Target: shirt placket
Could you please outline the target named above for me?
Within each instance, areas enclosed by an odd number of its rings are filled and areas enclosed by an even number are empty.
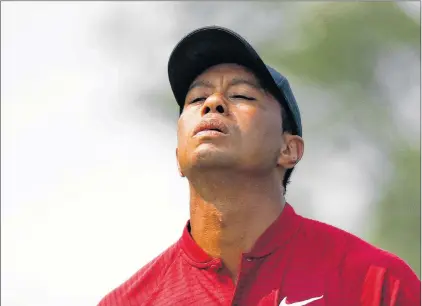
[[[245,290],[246,290],[249,284],[249,281],[248,276],[253,268],[254,268],[255,262],[254,262],[256,259],[242,255],[242,259],[235,289],[233,299],[231,305],[232,306],[240,306],[246,304],[242,301],[247,297],[247,294],[245,294]]]

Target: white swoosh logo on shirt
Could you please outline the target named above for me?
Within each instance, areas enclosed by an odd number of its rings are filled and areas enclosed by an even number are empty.
[[[322,296],[309,299],[304,301],[292,303],[287,304],[286,299],[287,301],[287,297],[284,298],[279,305],[280,306],[290,305],[291,306],[301,306],[306,305],[314,301],[321,299],[323,296],[322,294]]]

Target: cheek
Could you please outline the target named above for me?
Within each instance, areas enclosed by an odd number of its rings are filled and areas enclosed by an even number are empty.
[[[177,126],[177,141],[178,147],[180,146],[181,142],[183,142],[184,137],[186,128],[184,123],[181,119],[183,118],[179,118],[179,120]]]
[[[177,133],[177,146],[179,151],[183,151],[186,146],[186,133],[183,127],[179,127]]]
[[[191,120],[186,120],[188,119],[184,117],[180,117],[178,122],[177,129],[177,144],[179,151],[183,150],[187,147],[189,138],[189,136],[195,125],[193,121]]]
[[[275,110],[265,110],[257,108],[251,108],[247,109],[242,109],[238,114],[238,124],[241,131],[243,135],[247,140],[261,142],[268,140],[274,141],[275,138],[279,139],[281,135],[281,114],[279,117]]]
[[[247,106],[242,105],[237,107],[236,112],[236,118],[237,124],[242,132],[243,133],[252,134],[254,131],[257,124],[259,120],[259,110],[255,108],[248,106]]]

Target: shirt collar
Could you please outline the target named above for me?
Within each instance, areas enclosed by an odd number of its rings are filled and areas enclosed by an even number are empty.
[[[281,214],[264,232],[258,239],[251,251],[243,255],[253,258],[259,258],[267,256],[274,252],[278,247],[284,247],[298,230],[300,223],[300,216],[296,214],[292,206],[286,203]],[[207,268],[212,266],[217,268],[221,267],[221,260],[218,258],[214,258],[209,255],[195,242],[190,233],[190,221],[188,221],[184,229],[182,236],[179,241],[179,245],[183,251],[185,259],[191,264],[199,268]]]
[[[300,222],[300,216],[296,214],[292,206],[286,203],[281,214],[264,232],[257,240],[253,247],[249,253],[245,254],[245,256],[253,258],[258,258],[267,256],[274,252],[277,248],[286,246],[290,241],[299,228]]]

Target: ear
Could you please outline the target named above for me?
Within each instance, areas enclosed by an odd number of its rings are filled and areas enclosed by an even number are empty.
[[[184,177],[186,176],[182,173],[178,157],[178,148],[176,148],[176,158],[179,175],[182,177]]]
[[[303,155],[304,151],[304,141],[300,136],[296,135],[292,135],[288,133],[283,133],[282,138],[283,136],[283,143],[282,147],[280,151],[280,155],[277,164],[285,169],[290,169],[294,167],[301,159]]]

